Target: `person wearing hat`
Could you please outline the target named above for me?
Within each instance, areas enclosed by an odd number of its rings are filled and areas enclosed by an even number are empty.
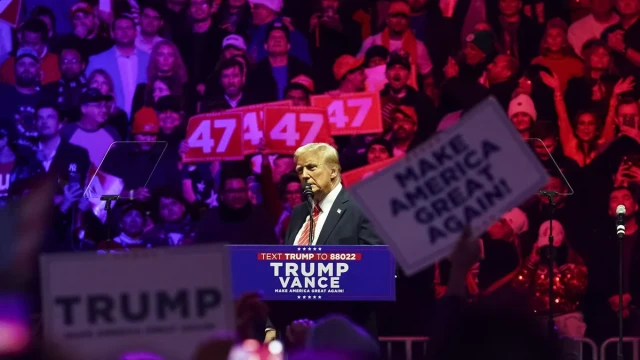
[[[286,24],[276,21],[267,26],[266,32],[266,41],[265,48],[267,52],[267,57],[258,62],[256,66],[256,76],[260,80],[256,83],[261,84],[261,91],[268,95],[273,97],[269,99],[270,101],[281,100],[284,96],[284,91],[286,87],[292,79],[302,74],[310,75],[311,70],[305,62],[290,53],[291,47],[290,41],[292,33]]]
[[[385,47],[381,45],[373,45],[366,51],[365,56],[364,64],[366,68],[371,68],[383,65],[387,63],[390,53],[389,50]]]
[[[300,75],[291,80],[291,81],[285,90],[285,100],[291,100],[294,106],[310,106],[310,97],[314,92],[314,83],[312,79],[305,75]]]
[[[360,50],[358,56],[364,57],[368,49],[375,45],[381,45],[392,51],[403,49],[408,52],[411,66],[415,68],[419,74],[425,75],[430,72],[432,68],[432,64],[426,47],[424,43],[416,38],[409,27],[409,19],[411,12],[411,8],[406,2],[399,0],[393,0],[389,6],[387,24],[384,30],[380,33],[371,36],[364,41]],[[417,77],[415,73],[412,81],[417,85]]]
[[[283,0],[249,0],[252,7],[252,15],[253,23],[249,30],[252,35],[251,40],[248,46],[248,55],[256,62],[263,61],[268,55],[268,51],[266,47],[270,31],[275,22],[289,26],[281,15],[283,4]],[[288,41],[291,49],[290,54],[306,64],[311,66],[311,56],[309,50],[309,45],[306,36],[291,27],[288,37]]]
[[[239,35],[235,34],[231,34],[224,38],[222,45],[222,59],[228,59],[238,55],[246,54],[247,50],[247,46],[244,38]]]
[[[531,98],[525,94],[520,94],[511,100],[508,110],[508,115],[515,127],[524,139],[529,139],[531,129],[537,118],[537,114],[535,106]]]
[[[130,15],[124,14],[116,16],[112,25],[112,30],[114,37],[115,45],[111,49],[90,58],[86,71],[87,75],[97,69],[101,69],[107,72],[111,76],[113,83],[114,98],[117,106],[126,112],[131,117],[132,103],[137,85],[147,82],[147,69],[149,62],[150,55],[136,47],[135,42],[137,34],[137,29],[135,21]]]
[[[160,131],[158,137],[158,141],[167,141],[169,144],[177,147],[185,137],[186,133],[186,125],[183,119],[182,103],[180,97],[173,95],[167,95],[159,98],[154,107],[155,112],[157,116]]]
[[[494,59],[497,52],[495,45],[495,37],[491,31],[476,31],[475,33],[469,34],[465,40],[463,51],[465,62],[465,64],[475,68],[480,68],[479,74],[481,74],[488,64]]]
[[[119,219],[117,222],[121,233],[114,237],[111,242],[103,241],[99,242],[97,246],[97,254],[118,253],[125,253],[132,250],[150,248],[152,245],[141,238],[145,231],[145,227],[148,220],[145,208],[140,203],[130,203],[123,206],[118,215]]]
[[[391,114],[393,121],[391,136],[391,142],[393,146],[393,151],[392,156],[395,157],[403,156],[408,150],[415,139],[418,126],[418,122],[416,110],[413,107],[402,105],[394,109]]]
[[[69,33],[65,33],[59,36],[57,48],[75,47],[79,49],[84,57],[88,57],[104,52],[113,46],[113,40],[100,32],[100,21],[93,7],[83,0],[81,0],[72,6],[69,13],[73,30]],[[62,24],[62,21],[57,22]]]
[[[19,35],[22,40],[22,47],[27,47],[36,52],[36,60],[39,64],[42,74],[38,74],[38,79],[39,83],[44,84],[55,82],[60,79],[60,73],[58,63],[58,55],[47,50],[48,34],[48,28],[46,24],[43,20],[36,18],[31,18],[23,23],[19,30]],[[13,56],[3,62],[0,68],[0,82],[15,85],[16,81],[15,65],[17,61],[17,56]]]
[[[107,119],[108,114],[106,102],[113,100],[111,95],[104,95],[97,89],[89,88],[80,96],[80,104],[81,116],[78,122],[66,124],[61,131],[62,137],[73,144],[84,148],[89,152],[89,156],[91,161],[94,166],[98,167],[108,149],[114,141],[119,141],[120,137],[117,132],[113,127],[104,124]]]
[[[339,57],[333,65],[333,73],[336,80],[340,82],[337,91],[338,93],[346,93],[363,92],[365,89],[365,84],[366,78],[363,67],[364,58],[357,58],[351,55],[346,54]]]

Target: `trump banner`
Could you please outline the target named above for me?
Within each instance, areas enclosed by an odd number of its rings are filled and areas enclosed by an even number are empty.
[[[450,254],[465,227],[469,227],[473,237],[479,236],[504,213],[519,205],[547,183],[549,178],[546,171],[527,143],[522,138],[496,100],[490,98],[472,109],[457,124],[433,137],[394,163],[349,188],[350,193],[373,224],[376,231],[392,250],[398,262],[407,274],[411,275]]]
[[[132,353],[148,354],[147,358],[161,358],[167,360],[191,359],[198,345],[209,338],[214,330],[234,330],[234,306],[230,288],[227,250],[222,245],[194,246],[181,248],[149,249],[121,254],[101,255],[93,253],[53,254],[43,255],[40,260],[44,337],[46,341],[77,352],[80,358],[96,360],[121,359]]]
[[[395,261],[387,246],[239,246],[229,246],[232,274],[232,291],[236,298],[247,292],[262,292],[264,300],[283,301],[300,301],[304,300],[327,301],[395,301]]]

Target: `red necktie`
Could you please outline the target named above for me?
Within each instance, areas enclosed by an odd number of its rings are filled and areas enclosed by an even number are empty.
[[[301,246],[309,245],[310,243],[310,222],[308,217],[305,223],[301,236],[297,245],[303,245]],[[317,226],[317,222],[321,211],[320,206],[316,204],[313,209],[312,213],[314,224],[314,234],[315,232],[315,226]]]

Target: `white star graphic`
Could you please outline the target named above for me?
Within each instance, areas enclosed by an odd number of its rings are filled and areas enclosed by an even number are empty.
[[[297,250],[300,251],[301,249],[302,248],[298,247]]]
[[[316,299],[316,296],[313,296],[314,299]]]
[[[303,251],[306,251],[306,248],[303,248]]]
[[[320,248],[317,249],[320,251],[322,251],[322,249]]]
[[[314,251],[318,250],[316,249],[318,248],[313,248]]]
[[[306,296],[303,296],[303,299],[306,299]]]
[[[318,296],[318,299],[321,299],[321,296]]]
[[[302,296],[297,296],[298,299],[302,298],[300,297]]]

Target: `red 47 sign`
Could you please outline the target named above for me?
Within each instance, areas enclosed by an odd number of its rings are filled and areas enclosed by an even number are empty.
[[[266,147],[270,153],[287,154],[293,154],[297,148],[303,145],[314,142],[329,142],[330,136],[327,130],[326,123],[326,112],[323,108],[307,107],[269,107],[265,109],[265,119]]]
[[[364,166],[341,174],[341,179],[343,184],[347,188],[363,180],[381,170],[385,168],[392,163],[399,159],[399,157],[395,157],[377,163]]]
[[[383,131],[381,108],[379,93],[375,92],[367,92],[363,93],[353,93],[343,94],[338,98],[328,95],[315,96],[310,99],[313,106],[325,108],[328,114],[328,119],[331,131],[331,135],[349,135],[379,133]]]
[[[264,104],[251,105],[230,110],[227,112],[238,113],[242,116],[243,129],[244,149],[245,155],[254,154],[258,152],[257,147],[260,141],[264,137],[264,109],[275,106],[290,106],[292,105],[291,101],[282,101]]]
[[[186,137],[190,149],[184,154],[183,162],[203,162],[215,160],[236,160],[244,158],[244,154],[242,132],[242,119],[240,114],[224,112],[197,115],[189,119]]]

